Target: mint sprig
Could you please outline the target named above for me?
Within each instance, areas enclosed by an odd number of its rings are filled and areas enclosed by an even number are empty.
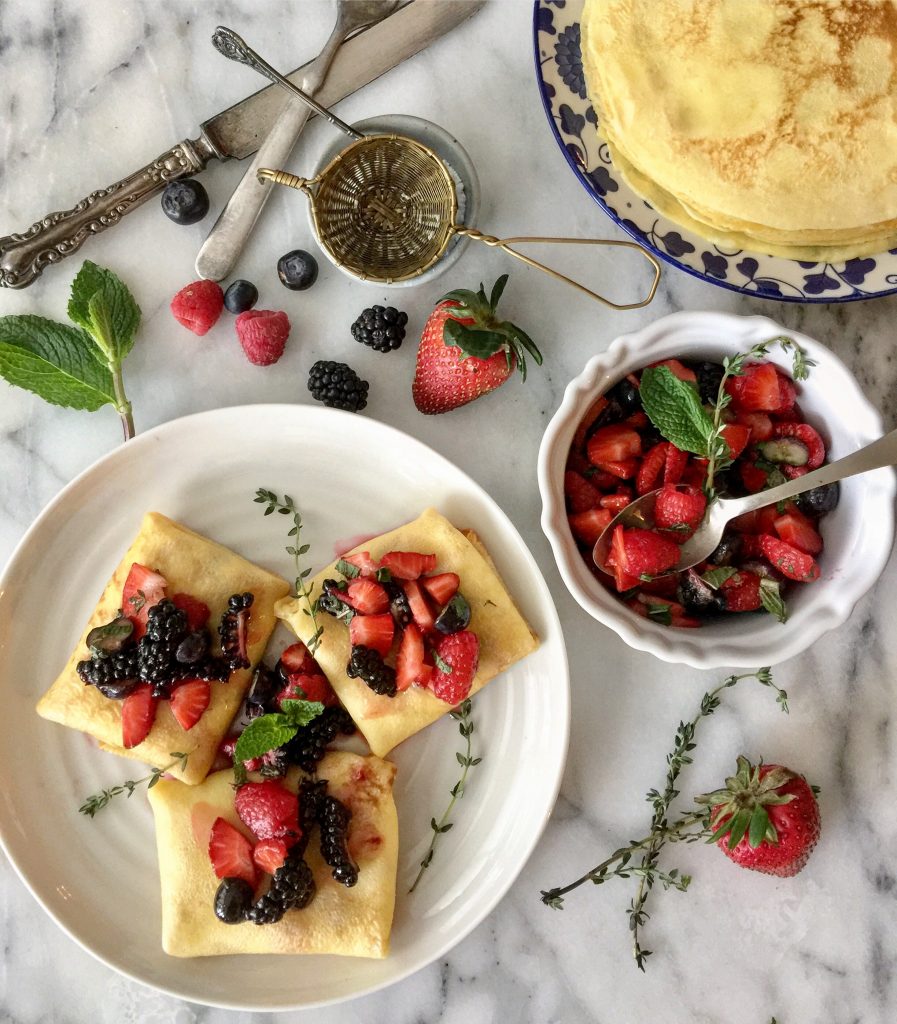
[[[317,701],[297,700],[283,700],[282,711],[265,714],[252,720],[238,738],[234,752],[235,767],[242,767],[243,762],[258,758],[288,742],[295,737],[299,729],[307,725],[322,713],[324,709],[323,703]]]
[[[115,274],[86,260],[72,283],[68,312],[72,326],[29,314],[0,317],[0,375],[12,385],[28,390],[50,403],[64,407],[92,411],[110,403],[121,416],[125,440],[135,436],[132,409],[123,389],[122,362],[133,346],[141,315],[140,310],[127,287]]]

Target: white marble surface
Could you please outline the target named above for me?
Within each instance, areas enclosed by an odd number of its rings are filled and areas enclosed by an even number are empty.
[[[440,450],[488,488],[522,532],[546,575],[568,636],[574,707],[572,744],[560,802],[530,863],[496,911],[442,961],[381,994],[321,1011],[276,1014],[282,1024],[553,1022],[703,1022],[719,1024],[890,1022],[897,1018],[895,818],[897,759],[893,716],[897,591],[892,565],[842,629],[775,673],[792,697],[792,715],[781,716],[768,692],[744,683],[702,730],[698,764],[681,779],[684,793],[714,786],[741,751],[794,765],[822,787],[823,839],[803,874],[787,882],[739,871],[713,850],[694,845],[676,851],[675,862],[695,875],[691,892],[656,897],[647,937],[655,953],[643,977],[630,961],[625,909],[631,894],[625,882],[579,892],[559,914],[540,905],[538,889],[569,880],[625,839],[642,834],[650,813],[642,794],[663,781],[664,759],[679,718],[692,716],[702,693],[722,675],[669,667],[629,649],[584,614],[565,591],[540,530],[535,458],[541,434],[569,379],[616,335],[680,307],[764,313],[821,340],[848,361],[891,427],[895,426],[894,299],[834,307],[781,305],[728,293],[668,268],[653,307],[623,314],[607,311],[483,249],[471,248],[451,279],[389,295],[410,312],[412,334],[441,289],[512,271],[504,310],[525,325],[546,355],[544,370],[448,417],[421,418],[410,399],[414,343],[387,357],[360,349],[347,332],[357,310],[386,297],[383,289],[352,283],[323,264],[319,283],[308,293],[287,293],[276,280],[275,259],[287,249],[311,245],[302,197],[285,191],[270,202],[238,269],[261,288],[261,307],[286,308],[295,326],[285,357],[272,369],[247,364],[225,319],[203,340],[174,325],[166,306],[176,290],[193,278],[193,260],[208,224],[177,228],[151,203],[84,248],[82,255],[114,268],[132,286],[144,311],[144,326],[125,370],[139,430],[200,409],[265,401],[306,402],[306,369],[322,355],[348,360],[373,382],[368,415],[404,429]],[[279,66],[292,66],[319,46],[329,28],[331,4],[314,0],[219,0],[205,4],[173,0],[5,0],[0,9],[0,227],[17,230],[143,164],[256,85],[251,72],[225,64],[207,42],[217,22],[233,25]],[[457,133],[478,167],[483,193],[481,226],[494,232],[612,234],[612,227],[574,180],[547,129],[532,70],[530,3],[492,0],[475,21],[339,107],[348,120],[392,111],[429,117]],[[177,1002],[114,974],[58,931],[5,863],[0,870],[0,897],[5,925],[0,1000],[3,1021],[218,1024],[262,1018]],[[28,525],[67,481],[120,441],[115,414],[60,411],[0,382],[0,558],[7,558]],[[62,318],[77,256],[22,293],[0,292],[0,314],[31,311]],[[623,289],[644,281],[625,257],[598,258],[596,279]],[[202,175],[217,212],[241,174],[241,166],[224,164]],[[330,138],[323,125],[313,125],[290,167],[306,170]]]

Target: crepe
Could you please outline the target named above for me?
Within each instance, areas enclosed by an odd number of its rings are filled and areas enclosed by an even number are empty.
[[[514,604],[493,563],[474,534],[466,536],[434,509],[428,509],[412,522],[357,546],[353,551],[367,550],[375,560],[392,550],[437,554],[436,572],[455,572],[460,578],[460,591],[471,606],[470,628],[479,638],[479,665],[469,693],[474,694],[498,674],[537,648],[538,640]],[[351,653],[347,625],[322,612],[316,617],[323,630],[320,643],[313,655],[375,754],[383,756],[397,744],[438,719],[452,708],[426,689],[415,685],[391,698],[375,694],[361,679],[348,677],[346,667]],[[302,600],[285,599],[278,602],[274,610],[305,643],[311,638],[315,628]],[[324,579],[338,577],[334,562],[310,581],[312,600],[321,594]]]
[[[317,830],[312,836],[305,857],[313,872],[317,888],[316,896],[304,910],[288,912],[280,922],[266,925],[221,923],[214,915],[213,902],[218,883],[208,853],[209,834],[216,817],[222,817],[254,841],[234,810],[233,772],[227,770],[211,774],[201,785],[190,787],[173,780],[161,780],[148,794],[155,818],[162,898],[162,944],[166,953],[181,957],[239,953],[324,953],[377,958],[387,956],[395,899],[398,846],[398,822],[392,794],[395,765],[375,757],[364,757],[348,752],[331,751],[319,762],[317,777],[328,780],[328,792],[346,804],[352,812],[348,840],[349,850],[359,867],[358,883],[350,889],[332,879],[331,870],[320,857]],[[302,776],[298,769],[291,769],[284,783],[295,792]]]
[[[209,707],[190,731],[184,731],[173,716],[167,701],[159,700],[154,727],[143,742],[129,750],[121,747],[121,702],[104,697],[95,687],[83,684],[77,673],[76,663],[90,656],[85,640],[89,630],[114,618],[120,609],[123,585],[134,562],[156,569],[168,580],[167,594],[186,593],[209,605],[212,629],[226,609],[230,594],[248,592],[254,595],[248,631],[248,658],[253,665],[259,661],[276,622],[273,610],[274,603],[291,589],[285,580],[257,566],[228,549],[155,512],[146,513],[137,536],[108,582],[65,668],[37,705],[37,712],[45,718],[96,736],[103,749],[161,768],[171,765],[173,752],[188,753],[186,768],[174,767],[171,772],[191,785],[200,782],[207,775],[220,743],[240,707],[251,680],[251,670],[235,670],[226,682],[212,682]]]
[[[847,2],[829,0],[586,0],[582,23],[583,66],[589,92],[614,163],[631,186],[667,217],[726,248],[747,248],[800,259],[833,260],[883,251],[897,243],[897,1]]]

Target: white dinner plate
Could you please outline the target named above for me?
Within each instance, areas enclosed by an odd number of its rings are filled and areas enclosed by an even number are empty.
[[[510,521],[482,488],[444,458],[403,433],[362,416],[309,406],[259,405],[200,413],[157,427],[110,453],[68,485],[37,519],[17,548],[0,582],[0,676],[6,712],[0,750],[6,771],[0,794],[0,840],[21,878],[53,919],[90,953],[122,974],[184,999],[231,1009],[304,1009],[355,997],[398,981],[444,955],[492,910],[519,874],[544,828],[559,789],[569,733],[569,681],[562,632],[549,592],[535,561]],[[391,955],[382,961],[322,956],[293,957],[241,956],[177,959],[162,953],[160,893],[152,815],[142,789],[129,800],[120,796],[91,820],[77,811],[85,796],[144,773],[141,764],[101,752],[86,736],[37,717],[33,706],[63,666],[104,586],[149,509],[161,512],[290,578],[286,516],[265,517],[253,498],[258,487],[291,494],[302,510],[309,562],[316,570],[333,559],[335,543],[391,529],[433,504],[459,527],[473,527],[482,538],[520,608],[543,642],[540,647],[474,698],[474,754],[484,758],[470,773],[466,797],[455,806],[453,829],[441,836],[434,860],[414,894],[407,893],[431,837],[430,818],[441,814],[460,770],[454,754],[463,747],[457,724],[448,715],[394,750],[401,847]]]

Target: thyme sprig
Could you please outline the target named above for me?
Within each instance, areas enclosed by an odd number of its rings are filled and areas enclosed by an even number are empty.
[[[744,679],[753,679],[776,692],[776,699],[783,711],[788,712],[787,693],[775,684],[769,667],[763,667],[754,672],[729,676],[716,688],[704,694],[697,714],[689,722],[680,721],[676,732],[673,749],[667,756],[667,773],[663,791],[650,790],[646,798],[654,810],[648,835],[614,851],[608,858],[568,885],[541,891],[542,902],[553,909],[563,909],[564,897],[570,892],[587,882],[601,884],[613,877],[639,879],[638,889],[627,909],[633,945],[633,956],[639,969],[645,971],[645,962],[652,952],[641,945],[641,930],[648,917],[645,906],[652,887],[658,882],[666,889],[686,890],[692,878],[674,869],[666,872],[659,867],[660,853],[667,842],[693,842],[711,837],[708,811],[690,811],[670,823],[670,807],[679,794],[678,778],[683,767],[692,763],[696,728],[701,720],[713,714],[721,704],[721,692]],[[634,864],[632,857],[639,851],[643,851],[640,861]]]
[[[432,838],[426,854],[420,863],[419,871],[408,893],[412,894],[432,861],[439,836],[447,832],[453,827],[453,823],[448,820],[457,800],[463,797],[469,769],[482,761],[482,757],[473,757],[471,738],[475,728],[474,722],[471,716],[471,701],[469,698],[450,713],[452,718],[459,722],[459,732],[466,742],[465,752],[456,752],[456,758],[462,769],[460,778],[451,789],[451,798],[441,818],[437,821],[434,816],[431,820]]]
[[[115,797],[126,792],[129,799],[140,785],[147,782],[147,789],[153,788],[164,774],[179,766],[182,771],[186,768],[189,754],[180,752],[171,752],[170,756],[175,760],[163,768],[155,768],[146,776],[136,780],[128,780],[123,783],[104,790],[87,798],[79,808],[79,812],[92,818],[101,810]]]
[[[296,575],[294,584],[297,596],[305,602],[303,612],[312,619],[314,633],[306,643],[308,649],[313,655],[320,643],[323,630],[317,619],[317,604],[311,598],[311,594],[305,582],[311,571],[311,567],[302,568],[301,559],[310,549],[310,545],[306,543],[300,544],[300,536],[303,524],[301,514],[291,496],[284,494],[282,501],[275,492],[262,488],[258,488],[254,502],[266,505],[264,515],[270,515],[276,512],[280,514],[292,516],[292,526],[287,535],[295,539],[284,550],[293,557]]]

